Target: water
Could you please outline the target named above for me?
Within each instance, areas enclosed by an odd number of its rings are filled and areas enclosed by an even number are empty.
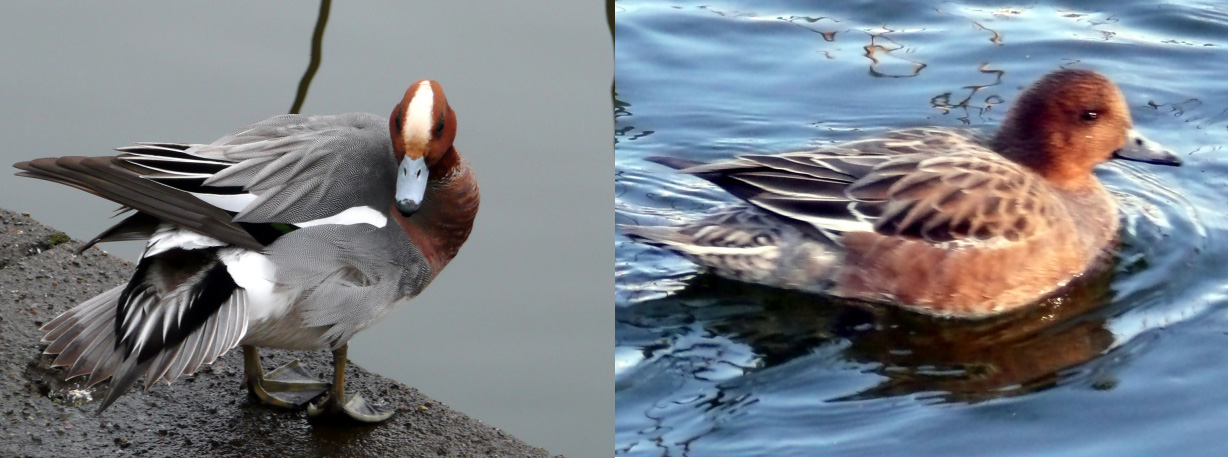
[[[359,111],[387,115],[412,81],[428,77],[441,82],[459,119],[457,147],[472,163],[484,196],[472,236],[457,257],[423,295],[351,341],[350,357],[365,368],[408,384],[462,412],[553,453],[577,457],[608,453],[609,385],[603,358],[612,334],[608,309],[591,306],[608,293],[609,252],[593,255],[609,226],[608,187],[590,176],[609,168],[611,47],[609,31],[598,5],[561,0],[545,2],[334,2],[323,42],[323,60],[303,107],[303,114],[331,114]],[[245,124],[289,111],[308,59],[319,3],[284,1],[220,4],[170,4],[154,1],[102,4],[74,1],[5,3],[0,21],[0,165],[46,156],[114,154],[110,149],[141,141],[209,142]],[[117,205],[65,186],[14,176],[13,168],[0,174],[0,207],[24,212],[79,239],[88,239],[115,222],[109,218]],[[133,260],[140,247],[110,244],[102,248]],[[244,399],[236,378],[236,400]]]
[[[616,1],[615,223],[677,224],[730,201],[730,197],[704,182],[643,160],[662,154],[712,162],[745,153],[786,152],[919,124],[994,128],[1024,86],[1058,67],[1093,68],[1119,83],[1141,131],[1180,154],[1186,165],[1177,169],[1115,161],[1097,172],[1123,204],[1122,247],[1111,270],[1081,279],[1065,293],[1023,313],[977,323],[940,320],[698,275],[694,265],[672,254],[631,241],[615,231],[615,454],[629,456],[991,454],[1059,455],[1228,454],[1221,432],[1227,428],[1228,304],[1224,285],[1228,283],[1228,156],[1221,149],[1228,137],[1228,8],[1209,2],[1100,1],[1006,5],[942,2],[721,1],[704,2]]]

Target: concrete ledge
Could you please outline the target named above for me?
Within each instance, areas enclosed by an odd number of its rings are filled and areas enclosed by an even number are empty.
[[[395,406],[399,412],[388,422],[374,426],[340,426],[308,421],[303,410],[284,410],[252,402],[241,385],[242,353],[236,349],[195,375],[170,385],[156,384],[149,392],[130,391],[101,415],[95,415],[96,401],[85,398],[81,379],[63,383],[64,370],[50,368],[52,357],[41,354],[39,327],[62,311],[127,280],[134,266],[94,248],[75,258],[71,249],[80,243],[23,215],[0,209],[0,456],[26,457],[109,456],[185,457],[190,456],[313,457],[436,457],[454,456],[549,457],[545,450],[527,445],[503,431],[459,413],[411,388],[349,364],[347,388],[363,393],[370,401]],[[296,358],[324,381],[330,378],[331,355],[327,352],[262,351],[266,370]],[[108,386],[105,382],[87,392],[97,400]]]

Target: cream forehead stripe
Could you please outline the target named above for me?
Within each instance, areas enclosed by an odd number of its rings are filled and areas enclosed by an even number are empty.
[[[414,95],[405,111],[403,123],[404,127],[403,136],[405,142],[407,156],[415,159],[421,157],[425,149],[426,144],[430,140],[433,120],[434,100],[433,90],[429,81],[421,81],[418,86]]]

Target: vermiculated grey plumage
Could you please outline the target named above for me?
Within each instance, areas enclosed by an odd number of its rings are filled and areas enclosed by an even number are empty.
[[[334,116],[283,115],[259,122],[208,145],[194,146],[189,152],[202,156],[241,162],[218,173],[206,181],[206,185],[241,187],[259,195],[259,199],[234,217],[235,221],[256,223],[299,222],[323,218],[359,205],[372,205],[381,210],[392,203],[393,190],[377,188],[382,184],[395,182],[395,170],[386,119],[374,115],[356,113]],[[337,151],[349,151],[355,154],[336,154]],[[298,205],[302,202],[314,202],[310,206]]]
[[[311,285],[283,291],[294,305],[285,315],[251,323],[247,321],[248,294],[239,288],[214,310],[194,317],[190,302],[200,294],[179,294],[197,286],[207,274],[221,268],[217,261],[183,264],[184,259],[215,255],[203,250],[172,250],[142,261],[152,263],[166,256],[188,269],[173,279],[160,279],[141,272],[125,287],[117,287],[67,312],[46,326],[49,353],[58,353],[55,366],[70,366],[69,377],[88,375],[90,386],[112,376],[114,384],[100,406],[107,407],[143,374],[146,389],[159,380],[169,383],[209,363],[239,343],[297,349],[326,348],[345,343],[356,333],[378,321],[392,307],[369,307],[373,303],[388,303],[416,296],[432,278],[422,254],[390,220],[381,229],[368,224],[303,227],[286,233],[265,246],[255,241],[240,223],[298,223],[327,217],[361,205],[385,213],[392,204],[395,170],[386,119],[366,113],[331,116],[280,116],[250,125],[208,145],[146,143],[120,149],[123,154],[114,158],[58,158],[19,164],[25,175],[68,184],[121,203],[137,212],[90,242],[149,237],[160,231],[176,231],[163,220],[216,239],[219,246],[229,243],[258,250],[280,267],[273,282],[284,285]],[[200,200],[188,192],[259,195],[242,212],[228,213]],[[401,265],[373,265],[372,259],[394,259]]]

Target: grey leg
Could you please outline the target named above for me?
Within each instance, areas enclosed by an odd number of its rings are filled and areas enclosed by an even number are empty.
[[[264,403],[286,408],[300,407],[326,391],[330,387],[327,383],[314,380],[301,366],[297,360],[292,361],[267,374],[263,372],[257,347],[243,346],[244,357],[245,383],[251,393]]]
[[[333,384],[320,404],[312,403],[308,406],[308,415],[314,417],[326,414],[333,415],[339,414],[344,415],[354,420],[366,423],[378,423],[386,420],[392,416],[393,411],[381,411],[367,404],[361,395],[354,394],[347,396],[345,392],[345,371],[347,363],[348,343],[333,351],[334,363],[334,377]]]

